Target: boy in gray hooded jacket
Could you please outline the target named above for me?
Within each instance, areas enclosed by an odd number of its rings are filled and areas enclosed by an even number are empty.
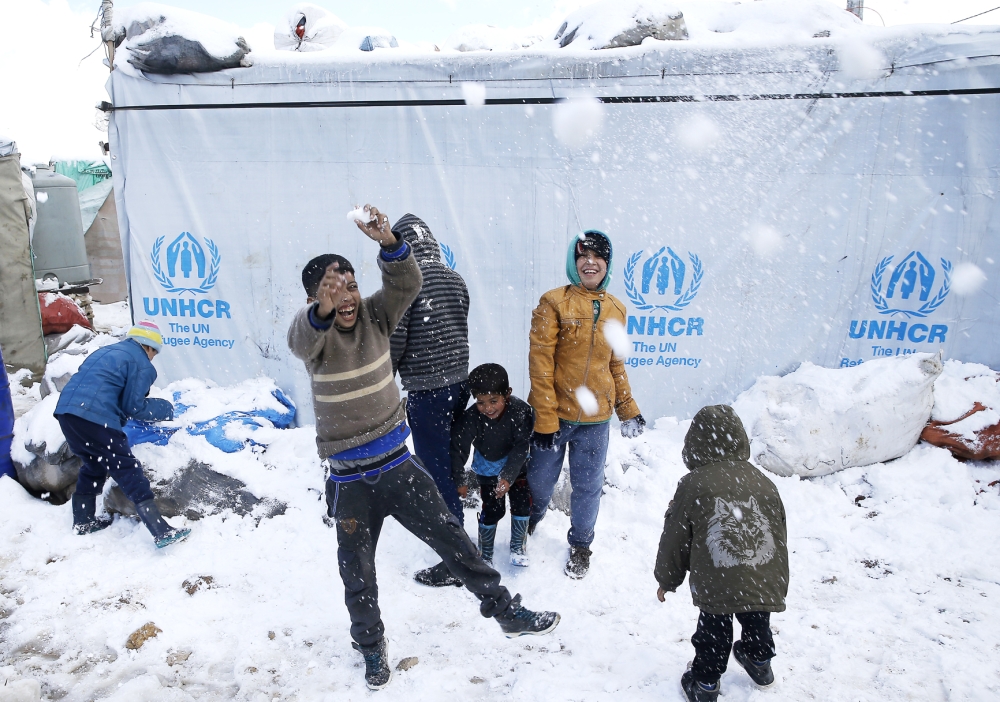
[[[762,472],[749,463],[750,445],[741,421],[729,405],[703,407],[694,418],[686,436],[682,456],[689,473],[681,479],[667,510],[654,573],[660,586],[657,595],[662,603],[666,592],[674,592],[690,570],[690,587],[694,603],[701,611],[696,632],[692,639],[696,654],[690,669],[682,675],[681,684],[689,702],[714,702],[720,694],[719,680],[726,669],[730,651],[756,684],[765,687],[774,682],[769,660],[776,654],[769,624],[770,612],[784,612],[789,577],[784,506],[775,486]],[[733,645],[733,614],[742,625],[741,639]]]

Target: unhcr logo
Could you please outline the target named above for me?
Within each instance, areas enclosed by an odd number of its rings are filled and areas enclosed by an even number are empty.
[[[950,291],[951,261],[940,258],[941,270],[940,283],[936,293],[931,297],[937,275],[935,268],[921,252],[911,251],[893,268],[884,293],[883,288],[884,277],[893,261],[893,255],[884,257],[875,268],[871,281],[872,297],[876,308],[880,314],[893,316],[900,314],[909,317],[926,317],[935,311],[946,299]]]
[[[206,293],[215,285],[218,275],[221,258],[218,248],[211,239],[205,238],[204,241],[211,258],[207,263],[205,252],[195,237],[188,232],[184,232],[166,247],[166,273],[161,266],[161,250],[164,240],[163,236],[158,237],[154,242],[151,253],[152,267],[155,278],[168,293]],[[200,285],[193,287],[185,287],[184,283],[200,280]],[[183,279],[182,285],[175,285],[173,279],[179,276]]]
[[[199,242],[190,232],[182,232],[164,248],[165,236],[156,238],[151,249],[150,259],[154,278],[171,297],[143,297],[146,316],[231,319],[230,304],[224,300],[192,299],[207,293],[215,287],[220,270],[221,258],[219,248],[212,239],[204,238]],[[175,329],[171,323],[171,331],[208,333],[210,329],[205,325],[198,326],[182,325]],[[184,294],[190,294],[192,298],[183,298]]]
[[[921,350],[904,344],[944,344],[949,329],[946,324],[923,323],[920,319],[925,319],[939,309],[950,293],[952,262],[940,257],[938,269],[920,251],[911,251],[893,266],[894,255],[883,257],[875,267],[871,279],[870,291],[875,308],[879,314],[891,317],[900,316],[904,319],[851,320],[849,338],[856,340],[864,339],[879,342],[870,345],[871,357],[907,355]],[[863,362],[863,358],[855,359],[841,358],[841,367],[853,366]]]

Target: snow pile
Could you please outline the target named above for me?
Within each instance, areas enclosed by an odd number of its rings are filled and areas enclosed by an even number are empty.
[[[636,1],[604,0],[574,12],[564,21],[553,38],[561,48],[573,44],[577,48],[602,49],[639,45],[648,37],[659,40],[681,40],[689,38],[683,14],[676,4],[672,3],[643,0]]]
[[[75,702],[90,700],[368,700],[362,658],[352,649],[336,555],[336,533],[324,525],[323,471],[315,452],[313,427],[276,431],[266,451],[224,455],[196,437],[178,435],[168,447],[138,447],[146,463],[186,464],[193,452],[212,458],[216,470],[237,475],[256,494],[272,495],[288,503],[286,514],[265,520],[219,513],[191,523],[179,516],[170,521],[194,528],[189,542],[158,552],[145,529],[133,520],[118,518],[111,528],[86,538],[72,535],[70,505],[57,507],[32,499],[11,481],[0,480],[0,543],[3,676],[11,682],[37,680],[47,698]],[[777,646],[776,685],[765,694],[775,702],[811,699],[852,700],[873,689],[880,699],[927,699],[927,690],[944,690],[951,699],[988,699],[1000,693],[995,656],[1000,640],[990,610],[999,595],[1000,554],[977,537],[1000,529],[1000,495],[987,484],[1000,478],[997,464],[959,463],[944,450],[922,445],[891,465],[875,465],[808,480],[774,477],[787,510],[791,577],[787,612],[771,616]],[[678,680],[693,652],[689,641],[699,617],[685,586],[659,604],[652,572],[664,511],[685,469],[679,455],[688,422],[661,418],[634,442],[612,435],[591,571],[583,582],[564,577],[569,517],[552,510],[529,541],[530,568],[507,565],[508,516],[497,531],[497,563],[505,584],[530,607],[560,610],[562,622],[551,636],[505,640],[494,623],[479,616],[476,598],[462,588],[426,589],[412,582],[413,571],[437,562],[436,556],[392,519],[386,520],[378,546],[379,597],[393,669],[404,657],[417,657],[417,665],[396,674],[378,700],[416,702],[446,699],[681,700]],[[724,699],[739,702],[762,697],[732,660],[722,680]],[[135,650],[125,648],[130,635],[149,621],[162,631]],[[466,510],[466,529],[475,532],[475,510]]]
[[[486,51],[513,51],[529,47],[541,41],[542,37],[522,30],[500,28],[490,25],[477,24],[461,27],[446,38],[442,44],[442,48],[454,50],[461,52]]]
[[[762,377],[748,390],[739,396],[733,406],[743,421],[751,441],[751,460],[775,474],[809,476],[824,475],[854,466],[868,465],[902,456],[916,444],[930,416],[934,400],[933,384],[943,370],[940,356],[924,353],[870,361],[852,368],[828,369],[805,362],[794,372],[782,377]]]
[[[943,372],[934,385],[934,402],[931,419],[940,422],[954,422],[971,411],[976,403],[982,404],[988,411],[982,419],[978,417],[973,421],[965,420],[949,426],[952,431],[971,438],[975,432],[1000,421],[1000,373],[982,364],[970,363],[949,360],[944,365]]]
[[[284,27],[276,28],[274,32],[274,46],[277,50],[306,52],[324,50],[333,45],[348,27],[340,18],[321,7],[308,3],[298,3],[286,14],[286,23]]]
[[[1000,373],[980,364],[947,361],[942,374],[935,383],[934,392],[935,401],[930,423],[922,433],[921,439],[929,443],[950,449],[955,456],[968,459],[1000,458],[1000,377]]]

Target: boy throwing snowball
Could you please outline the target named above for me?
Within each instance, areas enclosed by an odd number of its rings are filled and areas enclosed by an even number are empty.
[[[296,314],[288,333],[289,348],[305,363],[311,378],[319,456],[326,462],[329,476],[326,487],[327,523],[337,530],[339,564],[355,647],[365,658],[367,687],[377,691],[391,680],[383,622],[380,615],[374,558],[383,520],[390,516],[436,551],[452,574],[480,599],[482,616],[495,618],[507,637],[551,632],[559,622],[558,613],[529,611],[500,584],[500,575],[484,562],[456,517],[451,513],[433,480],[406,448],[405,410],[393,378],[389,339],[398,322],[421,289],[421,272],[407,242],[392,233],[386,216],[372,206],[364,206],[366,216],[357,220],[357,227],[381,247],[377,261],[382,273],[382,289],[362,299],[350,261],[331,253],[311,260],[302,271],[302,281],[310,303]]]

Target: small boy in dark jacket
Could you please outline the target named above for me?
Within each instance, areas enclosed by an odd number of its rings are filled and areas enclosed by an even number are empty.
[[[682,457],[690,473],[681,479],[667,510],[654,573],[660,586],[657,595],[662,603],[665,593],[675,591],[690,570],[690,586],[694,603],[701,610],[697,630],[692,640],[697,655],[681,679],[682,688],[689,702],[714,702],[720,694],[720,678],[727,668],[730,651],[758,686],[766,687],[775,681],[769,661],[776,654],[769,624],[770,612],[784,612],[789,577],[784,506],[775,486],[764,474],[748,462],[751,448],[742,423],[730,406],[718,405],[700,409],[686,434]],[[733,614],[742,627],[741,639],[733,645]]]
[[[75,532],[80,535],[90,534],[110,526],[111,518],[96,516],[96,502],[109,474],[135,505],[139,517],[151,533],[158,548],[183,540],[191,530],[174,528],[164,521],[155,503],[149,482],[132,452],[123,428],[128,420],[162,421],[173,419],[173,406],[167,400],[146,397],[158,374],[151,362],[160,351],[163,341],[157,325],[146,320],[132,327],[124,341],[97,350],[87,358],[62,391],[54,413],[71,450],[82,462],[72,503]]]
[[[465,464],[474,446],[472,469],[477,474],[482,502],[482,510],[479,520],[479,549],[484,560],[492,564],[497,524],[505,514],[505,495],[510,499],[512,519],[511,523],[510,554],[512,564],[524,567],[528,565],[526,542],[531,503],[526,470],[530,439],[534,423],[534,412],[527,403],[513,396],[506,371],[500,364],[483,364],[472,370],[469,379],[470,390],[476,402],[461,414],[452,428],[451,451],[452,477],[463,499],[469,490],[465,480]]]

